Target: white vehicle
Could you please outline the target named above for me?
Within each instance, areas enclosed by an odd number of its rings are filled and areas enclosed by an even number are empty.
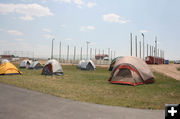
[[[180,64],[180,60],[176,60],[175,59],[174,64]]]

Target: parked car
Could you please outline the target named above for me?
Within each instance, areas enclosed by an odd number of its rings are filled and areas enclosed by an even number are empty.
[[[176,60],[175,59],[174,64],[180,64],[180,60]]]

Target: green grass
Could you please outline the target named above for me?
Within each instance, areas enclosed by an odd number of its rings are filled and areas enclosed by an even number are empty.
[[[41,75],[41,70],[33,70],[21,69],[23,75],[0,76],[0,82],[1,82],[19,87],[25,88],[61,97],[84,102],[96,103],[99,104],[112,105],[128,107],[136,108],[155,109],[164,109],[164,104],[169,104],[180,103],[180,81],[173,79],[158,73],[154,73],[155,77],[155,83],[153,84],[133,86],[126,85],[122,85],[110,84],[108,80],[110,76],[110,72],[105,68],[100,68],[98,67],[96,71],[83,71],[79,70],[74,66],[63,66],[64,76],[45,76]]]
[[[180,71],[180,67],[176,69],[178,70],[179,71]]]

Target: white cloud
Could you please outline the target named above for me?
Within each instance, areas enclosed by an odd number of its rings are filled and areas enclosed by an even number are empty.
[[[140,30],[141,33],[149,32],[147,30]]]
[[[43,28],[45,29],[41,29],[45,32],[51,33],[51,30],[47,28]]]
[[[46,34],[43,36],[47,39],[52,39],[54,37],[50,34]]]
[[[77,5],[77,7],[81,8],[84,3],[82,0],[55,0],[55,2],[61,2],[70,4],[73,3],[76,5]]]
[[[34,18],[30,16],[21,16],[23,17],[20,17],[20,19],[29,21],[28,20],[30,21],[35,19]]]
[[[110,22],[121,23],[121,24],[129,22],[129,20],[124,20],[118,15],[114,13],[109,13],[111,14],[107,14],[103,15],[103,20],[107,22]]]
[[[84,4],[82,0],[71,0],[78,6],[76,7],[80,7],[80,9],[83,4]]]
[[[66,3],[71,3],[71,0],[58,0]]]
[[[63,40],[67,40],[68,41],[73,39],[71,38],[66,38]]]
[[[95,30],[95,26],[91,26],[89,25],[87,26],[82,26],[80,27],[80,31]]]
[[[53,14],[48,7],[44,7],[40,5],[35,3],[36,4],[0,4],[0,14],[7,15],[5,14],[16,13],[21,14],[25,16],[21,16],[20,19],[27,20],[32,20],[36,17],[49,16],[53,16]]]
[[[95,2],[88,2],[87,4],[88,8],[91,8],[97,5],[96,4]]]
[[[17,38],[19,39],[14,39],[17,41],[23,41],[23,39]]]
[[[12,35],[21,36],[23,35],[23,33],[19,31],[15,30],[8,30],[7,32]]]

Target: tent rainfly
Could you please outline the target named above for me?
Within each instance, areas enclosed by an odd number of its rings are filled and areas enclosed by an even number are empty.
[[[42,71],[42,75],[63,75],[63,70],[60,64],[57,60],[51,59],[53,60],[49,60],[43,68]]]
[[[29,69],[42,69],[43,68],[42,64],[37,61],[33,61],[28,68]]]
[[[114,58],[111,62],[109,69],[109,71],[112,71],[113,68],[115,63],[116,63],[116,60],[117,62],[120,58],[124,58],[121,56]]]
[[[14,65],[9,62],[4,62],[6,63],[0,64],[0,75],[20,75],[21,73]]]
[[[31,62],[30,60],[23,60],[20,64],[20,68],[28,68],[30,66]]]
[[[136,57],[131,56],[128,56],[118,59],[114,65],[109,81],[112,83],[122,84],[137,85],[143,84],[152,83],[154,82],[154,78],[153,74],[147,64],[142,60]]]
[[[82,70],[95,70],[96,68],[96,67],[92,60],[82,60],[78,63],[77,67]]]
[[[77,66],[77,68],[81,69],[81,66],[84,61],[85,63],[85,60],[80,60]]]

